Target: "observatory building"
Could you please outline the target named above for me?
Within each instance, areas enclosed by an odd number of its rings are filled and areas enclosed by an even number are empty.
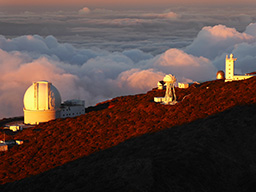
[[[55,86],[51,83],[47,81],[39,81],[35,82],[29,87],[25,93],[23,101],[24,103],[24,124],[37,124],[59,118],[74,117],[85,113],[84,101],[78,100],[74,100],[66,101],[61,105],[61,97],[59,92]]]
[[[243,80],[253,77],[253,76],[248,74],[246,75],[235,75],[234,72],[234,67],[235,61],[238,59],[233,57],[233,54],[230,54],[230,57],[226,56],[225,65],[226,65],[225,68],[225,82],[227,82],[237,80]]]
[[[217,72],[216,75],[216,79],[219,80],[225,80],[225,75],[224,71],[221,71],[221,70]]]

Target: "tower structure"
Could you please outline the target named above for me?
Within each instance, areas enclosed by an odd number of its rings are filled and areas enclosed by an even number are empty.
[[[170,73],[169,75],[166,75],[163,80],[166,84],[166,92],[163,103],[166,104],[168,104],[173,105],[177,103],[176,99],[175,88],[174,90],[174,85],[176,81],[176,79],[174,75],[173,77]]]
[[[235,61],[238,59],[233,57],[233,54],[230,54],[230,57],[226,56],[225,65],[225,82],[233,81],[236,80],[236,81],[239,80],[243,80],[253,77],[253,75],[246,74],[244,75],[235,75],[234,73]]]
[[[238,58],[234,58],[232,53],[231,55],[230,53],[230,59],[227,54],[226,56],[225,65],[225,71],[226,71],[225,75],[225,79],[227,79],[224,81],[231,81],[233,80],[234,72],[234,64],[237,59]]]
[[[164,82],[166,86],[166,90],[165,97],[154,97],[154,101],[157,102],[161,102],[162,104],[169,105],[175,105],[177,103],[175,91],[174,85],[176,82],[176,77],[170,74],[164,77],[163,82]]]

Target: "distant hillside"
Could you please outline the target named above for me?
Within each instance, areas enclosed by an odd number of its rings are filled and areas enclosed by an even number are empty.
[[[176,93],[180,102],[174,106],[165,106],[153,102],[153,96],[164,96],[164,91],[154,89],[146,94],[131,96],[119,97],[98,105],[93,108],[87,109],[88,113],[82,116],[75,118],[60,119],[39,125],[33,128],[24,130],[13,137],[25,140],[25,144],[21,146],[16,146],[6,153],[0,153],[0,183],[14,182],[0,186],[0,191],[117,191],[254,191],[256,186],[256,98],[255,93],[256,77],[244,81],[225,83],[221,81],[213,81],[204,83],[198,86],[194,85],[187,89],[176,89]]]

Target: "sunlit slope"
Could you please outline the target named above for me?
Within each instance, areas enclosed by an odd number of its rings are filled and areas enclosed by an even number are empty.
[[[255,104],[251,105],[237,106],[217,114],[204,119],[197,120],[191,123],[173,127],[172,128],[130,139],[116,146],[76,160],[38,175],[34,176],[2,186],[5,192],[24,191],[28,192],[39,191],[121,191],[175,191],[179,192],[196,191],[204,192],[217,191],[254,191],[256,175],[255,167],[256,154],[255,150],[256,146],[256,142],[255,138],[256,132],[255,128],[256,120]]]
[[[15,147],[6,153],[1,153],[0,164],[1,176],[1,183],[11,182],[41,173],[79,158],[83,157],[75,162],[36,177],[3,187],[12,190],[28,185],[33,191],[43,182],[47,183],[45,190],[55,189],[53,182],[63,186],[74,188],[91,187],[100,190],[109,189],[114,190],[114,183],[120,180],[121,184],[118,184],[117,189],[132,189],[149,189],[156,190],[159,186],[163,186],[162,191],[176,185],[177,189],[185,190],[194,184],[204,187],[208,186],[213,178],[217,179],[215,185],[221,181],[220,186],[227,186],[241,177],[254,177],[253,168],[255,160],[252,148],[256,145],[253,138],[256,133],[255,125],[255,108],[256,98],[255,93],[256,77],[245,81],[226,83],[222,81],[212,81],[185,89],[175,89],[179,103],[174,106],[165,106],[153,102],[153,96],[163,96],[165,91],[153,90],[145,94],[130,96],[119,97],[89,109],[87,114],[76,118],[60,119],[42,124],[18,134],[14,137],[25,141],[24,145]],[[105,183],[102,188],[96,185],[99,181]],[[136,177],[145,178],[145,181],[138,182]],[[43,180],[48,176],[52,182]],[[189,182],[182,188],[181,183]],[[125,141],[133,137],[139,137],[129,141]],[[230,175],[233,171],[236,176],[232,177]],[[154,132],[158,133],[144,135],[144,134]],[[195,179],[192,178],[193,174],[197,175]],[[123,143],[114,148],[110,147]],[[33,187],[30,182],[36,183]],[[222,178],[216,178],[220,174]],[[105,151],[101,150],[112,148]]]

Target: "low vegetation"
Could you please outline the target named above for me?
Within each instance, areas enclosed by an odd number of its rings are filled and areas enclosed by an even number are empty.
[[[9,151],[0,154],[0,191],[62,191],[171,191],[249,191],[255,188],[256,182],[256,126],[256,112],[255,108],[256,102],[256,77],[244,81],[225,83],[221,80],[208,82],[198,85],[193,85],[187,89],[175,89],[179,103],[173,106],[166,106],[152,102],[155,96],[163,96],[165,91],[154,89],[146,94],[119,97],[87,109],[87,114],[74,118],[59,119],[30,128],[10,137],[25,140],[24,145],[14,147]]]

